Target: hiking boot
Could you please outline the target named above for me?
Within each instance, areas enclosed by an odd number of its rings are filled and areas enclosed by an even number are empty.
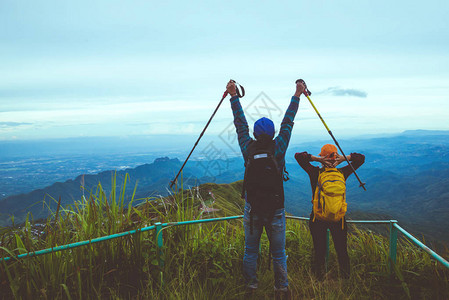
[[[291,290],[287,288],[284,290],[275,290],[275,300],[290,300],[292,299]]]

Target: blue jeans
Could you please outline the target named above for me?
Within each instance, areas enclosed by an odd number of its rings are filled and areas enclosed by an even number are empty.
[[[244,220],[245,240],[245,251],[243,261],[243,270],[245,279],[248,287],[253,288],[257,288],[257,278],[256,274],[260,240],[264,226],[270,243],[270,247],[272,255],[275,280],[275,289],[279,289],[282,290],[288,288],[287,267],[287,259],[285,251],[285,239],[286,233],[285,216],[285,212],[284,208],[276,210],[274,216],[271,220],[253,214],[253,229],[251,235],[250,228],[250,217],[251,205],[246,201],[243,222]]]

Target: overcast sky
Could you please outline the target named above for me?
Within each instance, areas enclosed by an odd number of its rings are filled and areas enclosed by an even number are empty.
[[[351,136],[367,134],[393,133],[411,129],[430,129],[449,130],[449,5],[447,1],[272,1],[84,1],[0,0],[0,140],[54,138],[88,136],[119,136],[161,134],[199,134],[219,101],[228,80],[232,78],[244,85],[248,95],[241,100],[244,107],[253,116],[269,115],[278,125],[293,93],[296,78],[304,78],[312,92],[312,100],[336,136]],[[294,128],[294,140],[298,143],[304,136],[325,137],[327,133],[306,99],[302,97]],[[229,102],[225,101],[207,132],[210,136],[224,134],[232,120]]]

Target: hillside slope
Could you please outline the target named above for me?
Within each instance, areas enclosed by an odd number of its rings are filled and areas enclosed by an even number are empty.
[[[133,168],[117,171],[110,170],[95,174],[80,175],[73,179],[68,180],[64,182],[57,182],[47,187],[33,191],[29,193],[10,196],[0,201],[0,225],[4,226],[9,224],[10,215],[14,215],[16,223],[23,222],[28,212],[32,213],[34,219],[45,218],[49,215],[49,210],[54,211],[57,205],[57,201],[61,198],[61,206],[65,206],[73,204],[76,200],[81,199],[82,195],[88,195],[96,190],[100,184],[104,190],[110,192],[113,186],[118,187],[122,186],[126,176],[128,176],[127,181],[125,204],[129,202],[134,189],[136,187],[135,199],[167,195],[169,192],[168,184],[182,165],[178,159],[160,158],[151,163],[143,165]],[[183,174],[186,182],[183,183],[192,185],[201,181],[196,177],[201,171],[194,165],[186,168]]]

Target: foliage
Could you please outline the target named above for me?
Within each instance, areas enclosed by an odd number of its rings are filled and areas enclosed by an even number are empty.
[[[244,287],[241,269],[244,246],[242,220],[238,220],[180,226],[169,226],[162,230],[164,243],[162,254],[164,265],[160,266],[157,254],[154,231],[144,232],[99,243],[27,259],[0,263],[0,295],[6,299],[98,299],[244,299]],[[165,223],[241,214],[243,203],[240,198],[241,182],[226,185],[206,184],[191,190],[182,190],[165,198],[148,198],[140,205],[133,208],[132,203],[138,200],[133,193],[129,205],[125,205],[128,177],[119,188],[113,176],[111,193],[107,196],[100,183],[91,195],[66,208],[62,207],[58,201],[52,217],[47,220],[42,232],[35,231],[37,227],[30,214],[22,227],[2,228],[0,253],[2,257],[24,253],[149,226],[157,222]],[[315,280],[308,270],[313,246],[306,222],[295,220],[287,220],[286,246],[287,250],[290,286],[295,299],[338,299],[441,298],[449,298],[449,272],[430,258],[427,254],[404,240],[400,242],[394,277],[388,274],[388,240],[384,237],[353,227],[348,241],[352,275],[348,281],[339,279],[335,251],[331,246],[329,269],[326,279],[322,282]],[[267,237],[263,234],[259,265],[260,285],[256,298],[266,299],[273,298],[273,274],[268,255],[269,249]],[[206,207],[220,209],[207,214]]]

